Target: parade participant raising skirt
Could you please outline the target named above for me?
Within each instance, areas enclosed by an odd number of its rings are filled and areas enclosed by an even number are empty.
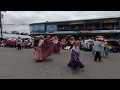
[[[71,54],[71,59],[69,63],[68,64],[69,67],[72,67],[78,70],[83,70],[83,69],[85,66],[80,62],[79,58],[80,52],[79,47],[79,43],[78,42],[74,42],[74,45],[71,51],[72,51]]]
[[[47,60],[45,59],[48,58],[52,53],[52,42],[48,39],[44,39],[44,36],[42,35],[40,35],[40,39],[37,47],[36,48],[34,52],[34,59],[37,61],[35,62]]]
[[[51,40],[49,39],[51,38],[48,34],[46,38],[44,41],[44,45],[42,47],[42,53],[44,53],[44,58],[46,58],[52,55],[53,51],[53,44]]]

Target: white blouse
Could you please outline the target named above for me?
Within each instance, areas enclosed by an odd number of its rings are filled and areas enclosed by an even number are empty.
[[[80,51],[79,47],[74,48],[76,47],[74,45],[72,49],[76,51],[78,53],[80,53]]]
[[[42,38],[39,42],[38,46],[42,46],[40,45],[44,44],[44,40]]]
[[[58,43],[58,40],[54,40],[53,43],[56,44]]]

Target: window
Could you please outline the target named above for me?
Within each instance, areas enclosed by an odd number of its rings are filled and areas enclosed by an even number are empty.
[[[117,23],[119,21],[116,19],[107,19],[103,20],[103,23]]]
[[[30,32],[34,31],[33,30],[33,26],[30,26]]]
[[[43,24],[39,25],[35,25],[35,31],[39,31],[37,32],[41,31],[45,31],[45,25]]]
[[[57,31],[57,25],[47,25],[46,30],[49,31]]]

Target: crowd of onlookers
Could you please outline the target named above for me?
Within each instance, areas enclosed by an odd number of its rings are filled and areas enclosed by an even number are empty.
[[[16,48],[17,46],[17,38],[13,38],[13,40],[8,39],[10,38],[4,38],[6,39],[2,39],[0,42],[0,47],[7,47]],[[21,43],[20,41],[21,44],[21,47],[24,48],[33,48],[34,39],[32,38],[28,39],[21,39]]]
[[[60,40],[61,45],[61,49],[64,50],[71,50],[75,41],[79,42],[80,48],[80,50],[88,51],[92,52],[93,51],[94,41],[96,40],[92,39],[84,39],[86,40],[81,39],[81,36],[80,38],[75,40],[75,38],[71,36],[69,37],[71,38],[67,37],[66,39],[66,37]],[[11,40],[8,38],[4,39],[3,38],[0,42],[0,47],[7,47],[16,48],[17,46],[17,40],[18,39],[14,38],[16,40]],[[34,46],[34,38],[29,38],[31,39],[21,39],[21,48],[33,48]],[[110,52],[120,52],[120,43],[114,44],[115,45],[110,44],[106,41],[104,41],[104,45],[107,46]]]
[[[79,43],[80,47],[81,50],[90,51],[92,51],[93,42],[94,41],[90,39],[88,40],[82,40],[80,36],[80,38],[75,40],[74,36],[73,38],[72,36],[71,39],[69,39],[63,38],[61,41],[61,48],[64,50],[71,50],[73,46],[74,42],[78,41],[77,42]]]
[[[75,40],[73,36],[70,40],[66,40],[66,38],[63,38],[61,41],[61,48],[64,50],[70,50],[73,46],[74,41],[78,41],[80,46],[80,50],[88,51],[92,52],[93,50],[95,39],[89,39],[81,40],[83,39]],[[115,45],[113,41],[113,45],[112,43],[110,44],[107,40],[107,38],[105,42],[105,40],[101,41],[102,45],[106,48],[108,48],[110,52],[116,52],[120,53],[120,43],[116,42],[116,43]]]

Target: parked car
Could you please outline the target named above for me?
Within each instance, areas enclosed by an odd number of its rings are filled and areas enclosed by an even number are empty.
[[[120,40],[116,39],[108,39],[106,42],[113,47],[110,49],[110,52],[115,52],[113,53],[120,52]]]

